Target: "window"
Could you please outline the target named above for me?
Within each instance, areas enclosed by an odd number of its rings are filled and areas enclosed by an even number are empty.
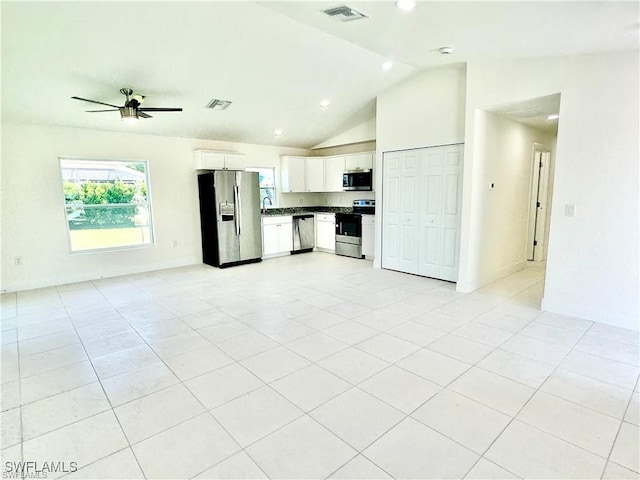
[[[265,205],[276,206],[275,185],[275,168],[246,168],[247,171],[258,172],[259,176],[260,192],[260,208],[262,208],[263,200]],[[270,200],[264,200],[266,196]]]
[[[72,252],[121,248],[153,244],[153,234],[151,216],[151,206],[148,188],[149,183],[147,161],[108,161],[68,159],[61,158],[60,163],[65,203],[65,210],[71,248]]]

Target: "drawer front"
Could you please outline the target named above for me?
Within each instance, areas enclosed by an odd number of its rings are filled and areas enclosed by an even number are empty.
[[[279,224],[292,223],[292,216],[264,216],[263,215],[262,220],[263,225],[270,225]]]
[[[334,222],[335,222],[335,215],[333,214],[316,214],[317,221]]]
[[[369,215],[363,214],[362,217],[362,224],[363,226],[368,225],[375,225],[375,216],[373,215]]]

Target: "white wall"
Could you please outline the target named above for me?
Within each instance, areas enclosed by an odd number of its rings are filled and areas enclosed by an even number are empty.
[[[360,143],[375,140],[376,136],[376,116],[344,132],[321,143],[313,147],[312,150],[316,149]]]
[[[377,147],[376,172],[382,172],[382,152],[407,149],[458,143],[463,143],[465,136],[465,91],[466,73],[464,68],[449,68],[426,71],[418,74],[379,95],[377,101],[376,142]],[[382,175],[375,175],[377,207],[376,218],[376,251],[374,265],[380,268],[381,250],[381,233],[382,229],[381,208]]]
[[[202,262],[197,185],[192,153],[194,149],[219,149],[246,153],[247,163],[252,166],[276,167],[279,176],[280,155],[308,155],[307,150],[146,135],[94,131],[85,129],[52,128],[30,125],[2,124],[2,150],[1,287],[3,291],[21,290],[197,263]],[[136,159],[149,161],[150,178],[156,246],[98,253],[70,254],[58,160],[60,156],[106,159]],[[301,197],[295,194],[281,195],[283,205],[297,205]],[[22,256],[24,265],[16,266],[13,259]],[[178,247],[171,246],[175,240]]]
[[[424,147],[464,142],[465,132],[465,68],[450,68],[431,70],[421,73],[379,95],[377,101],[376,139],[378,152]]]
[[[560,92],[562,96],[557,146],[554,185],[543,309],[554,312],[603,322],[628,328],[638,329],[639,307],[639,157],[639,60],[637,52],[488,63],[470,63],[467,68],[465,171],[460,281],[459,288],[469,291],[481,285],[485,274],[480,270],[483,242],[487,240],[482,223],[483,212],[488,206],[480,194],[484,181],[484,164],[476,156],[476,143],[481,141],[482,131],[476,123],[477,110],[504,103],[511,103]],[[576,204],[576,216],[572,218],[564,215],[565,204]]]
[[[478,187],[473,201],[484,207],[478,212],[478,235],[476,275],[475,279],[479,284],[483,285],[526,267],[526,249],[532,166],[532,156],[534,143],[541,143],[550,148],[549,134],[486,111],[477,110],[475,114],[475,131],[477,140],[474,145],[473,160],[477,166],[476,175]],[[488,188],[490,184],[494,185],[493,189]]]

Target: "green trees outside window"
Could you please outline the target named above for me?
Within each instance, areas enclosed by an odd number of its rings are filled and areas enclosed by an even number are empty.
[[[60,159],[66,214],[72,251],[80,251],[152,244],[151,213],[148,189],[147,162],[134,162]]]

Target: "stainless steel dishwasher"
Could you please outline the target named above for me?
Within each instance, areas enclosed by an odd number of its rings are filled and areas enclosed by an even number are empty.
[[[303,253],[312,251],[315,245],[315,239],[314,214],[300,214],[298,215],[293,215],[293,248],[292,253]]]

